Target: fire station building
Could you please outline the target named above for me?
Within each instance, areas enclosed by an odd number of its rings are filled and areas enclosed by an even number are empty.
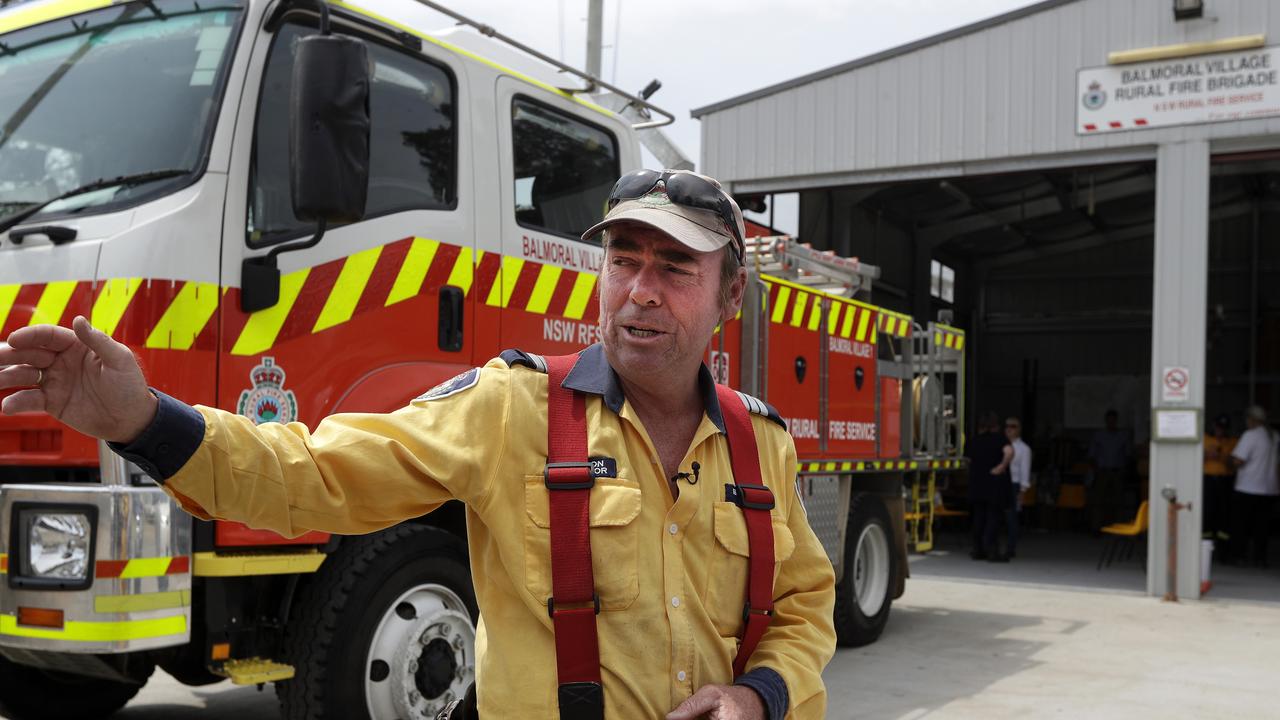
[[[965,428],[973,434],[976,416],[986,411],[1023,418],[1023,435],[1034,451],[1035,490],[1026,495],[1022,525],[1077,537],[1079,546],[1097,548],[1104,541],[1089,532],[1095,465],[1088,448],[1112,409],[1131,444],[1124,470],[1123,519],[1132,519],[1144,499],[1151,503],[1145,578],[1138,558],[1095,569],[1096,550],[1079,577],[1159,595],[1167,592],[1170,495],[1176,497],[1176,583],[1179,597],[1200,597],[1206,533],[1225,548],[1226,509],[1203,492],[1204,440],[1222,415],[1230,436],[1242,435],[1247,407],[1256,404],[1280,414],[1280,3],[1245,0],[1045,0],[1020,10],[696,109],[702,128],[701,170],[722,180],[746,206],[764,211],[790,193],[799,208],[797,234],[802,241],[880,266],[873,303],[911,314],[918,324],[944,316],[968,332]],[[1278,579],[1215,565],[1210,596],[1256,597],[1258,583]],[[1021,547],[1010,574],[1034,559]],[[961,491],[946,502],[964,503]]]

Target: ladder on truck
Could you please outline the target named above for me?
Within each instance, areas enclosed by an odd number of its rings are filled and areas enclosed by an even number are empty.
[[[879,267],[860,262],[856,257],[846,258],[829,251],[816,250],[789,235],[747,237],[744,245],[746,265],[758,274],[766,274],[837,296],[869,300],[874,281],[880,277]]]

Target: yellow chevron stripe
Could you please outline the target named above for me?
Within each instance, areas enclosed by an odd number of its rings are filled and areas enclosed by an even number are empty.
[[[230,354],[243,356],[258,354],[272,347],[300,292],[310,272],[310,268],[304,268],[282,276],[279,301],[275,306],[252,313],[232,349]]]
[[[808,293],[797,293],[791,316],[790,325],[794,327],[799,327],[803,321],[804,317],[804,313],[809,300],[812,295]]]
[[[859,471],[864,471],[866,468],[866,463],[860,462],[856,464],[856,470]]]
[[[867,314],[867,310],[861,310],[851,305],[847,305],[845,311],[844,320],[840,332],[840,336],[844,338],[850,338],[852,334],[853,323],[856,316],[861,315],[863,323]]]
[[[771,321],[775,323],[782,323],[785,315],[785,311],[791,292],[791,288],[782,285],[776,287],[777,292],[774,298],[774,304],[773,311],[771,315]]]
[[[313,333],[347,322],[352,316],[362,294],[368,283],[382,250],[382,246],[375,246],[355,253],[347,257],[340,272],[312,329]]]
[[[172,557],[157,557],[153,558],[137,558],[128,560],[120,575],[121,579],[164,576],[171,562]]]
[[[157,349],[189,350],[194,341],[209,321],[218,306],[220,291],[216,284],[187,281],[170,304],[145,342],[145,347]]]
[[[827,462],[824,466],[824,470],[829,471],[836,471],[836,462]]]
[[[106,281],[93,306],[90,318],[91,325],[110,336],[114,334],[125,311],[142,282],[142,278],[115,278]]]
[[[944,342],[943,337],[943,333],[935,331],[934,340],[934,345],[942,345]]]
[[[94,9],[106,7],[110,4],[111,0],[67,0],[63,2],[41,3],[15,10],[0,19],[0,33],[3,33]]]
[[[525,309],[529,312],[537,314],[542,314],[546,313],[563,270],[560,266],[549,264],[542,264],[536,282]]]
[[[58,324],[77,285],[77,281],[59,281],[48,283],[43,290],[28,325],[44,324]]]
[[[419,293],[440,244],[438,241],[415,237],[412,242],[391,289],[384,306],[388,306],[415,296]]]
[[[837,333],[841,313],[844,308],[844,304],[832,302],[828,315],[827,335],[834,337]],[[853,311],[850,308],[849,312]]]
[[[103,595],[94,597],[94,610],[98,613],[124,613],[139,612],[186,607],[190,605],[190,590],[180,590],[132,595]]]
[[[821,296],[815,295],[811,304],[811,309],[807,328],[811,331],[816,331],[819,329],[823,304]]]
[[[852,462],[844,462],[841,466],[841,470],[848,471],[852,469]]]
[[[873,324],[870,329],[869,340],[871,344],[877,344],[877,327]]]
[[[486,302],[488,306],[507,308],[525,261],[520,258],[512,256],[502,256],[501,261],[501,268],[498,276],[490,289]]]
[[[469,292],[474,278],[474,271],[475,267],[483,256],[483,250],[476,254],[473,262],[472,257],[472,250],[468,247],[462,247],[456,259],[446,283],[448,285],[459,287],[465,296]]]
[[[0,328],[4,325],[11,310],[16,300],[16,298],[22,286],[17,284],[0,285]]]
[[[965,336],[961,335],[956,337],[955,350],[963,350],[965,340]]]
[[[0,635],[5,635],[67,641],[105,642],[140,639],[183,634],[187,632],[187,623],[184,615],[152,619],[105,622],[67,621],[62,629],[42,628],[19,626],[14,615],[0,615]]]
[[[585,313],[591,294],[596,282],[596,275],[589,273],[578,273],[564,312],[564,317],[571,319],[581,319]]]
[[[863,342],[867,340],[867,329],[870,322],[871,313],[865,310],[861,314],[857,328],[856,335],[856,341]],[[871,341],[874,343],[874,330],[873,328]]]
[[[910,323],[908,319],[904,318],[900,318],[899,321],[898,333],[900,337],[910,337]]]

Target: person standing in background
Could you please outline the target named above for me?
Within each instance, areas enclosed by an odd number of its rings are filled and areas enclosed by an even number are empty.
[[[975,560],[988,560],[992,562],[1007,562],[1007,557],[999,552],[998,532],[1001,517],[1005,514],[1010,498],[1008,468],[1014,455],[1008,440],[1000,433],[999,417],[993,411],[981,415],[977,435],[968,442],[965,455],[970,459],[969,478],[969,492],[973,525],[971,558]]]
[[[1132,456],[1132,447],[1128,434],[1118,429],[1118,411],[1109,408],[1104,417],[1105,427],[1093,435],[1089,448],[1088,457],[1093,473],[1093,485],[1091,489],[1092,528],[1096,533],[1105,525],[1116,521],[1120,518],[1123,498],[1123,486],[1126,469]]]
[[[1216,417],[1212,433],[1204,438],[1203,493],[1204,502],[1203,529],[1203,538],[1224,541],[1229,540],[1228,525],[1234,476],[1234,467],[1230,460],[1233,451],[1237,444],[1237,439],[1230,436],[1229,431],[1230,422],[1227,414]]]
[[[1280,480],[1277,476],[1277,433],[1267,425],[1266,411],[1257,405],[1249,407],[1246,414],[1247,428],[1231,455],[1237,471],[1233,497],[1232,560],[1237,563],[1249,562],[1246,556],[1252,544],[1252,563],[1259,567],[1268,567],[1267,552],[1269,523],[1277,496],[1280,496]]]
[[[1022,439],[1020,419],[1016,417],[1009,417],[1005,424],[1005,435],[1013,450],[1013,458],[1009,467],[1011,503],[1007,512],[1008,526],[1007,557],[1012,560],[1016,555],[1016,548],[1019,526],[1019,516],[1024,491],[1031,487],[1031,479],[1032,451],[1028,444]]]

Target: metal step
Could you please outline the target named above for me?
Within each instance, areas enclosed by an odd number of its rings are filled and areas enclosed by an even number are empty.
[[[253,685],[290,679],[294,677],[296,669],[291,665],[258,658],[230,659],[223,664],[223,672],[236,685]]]

